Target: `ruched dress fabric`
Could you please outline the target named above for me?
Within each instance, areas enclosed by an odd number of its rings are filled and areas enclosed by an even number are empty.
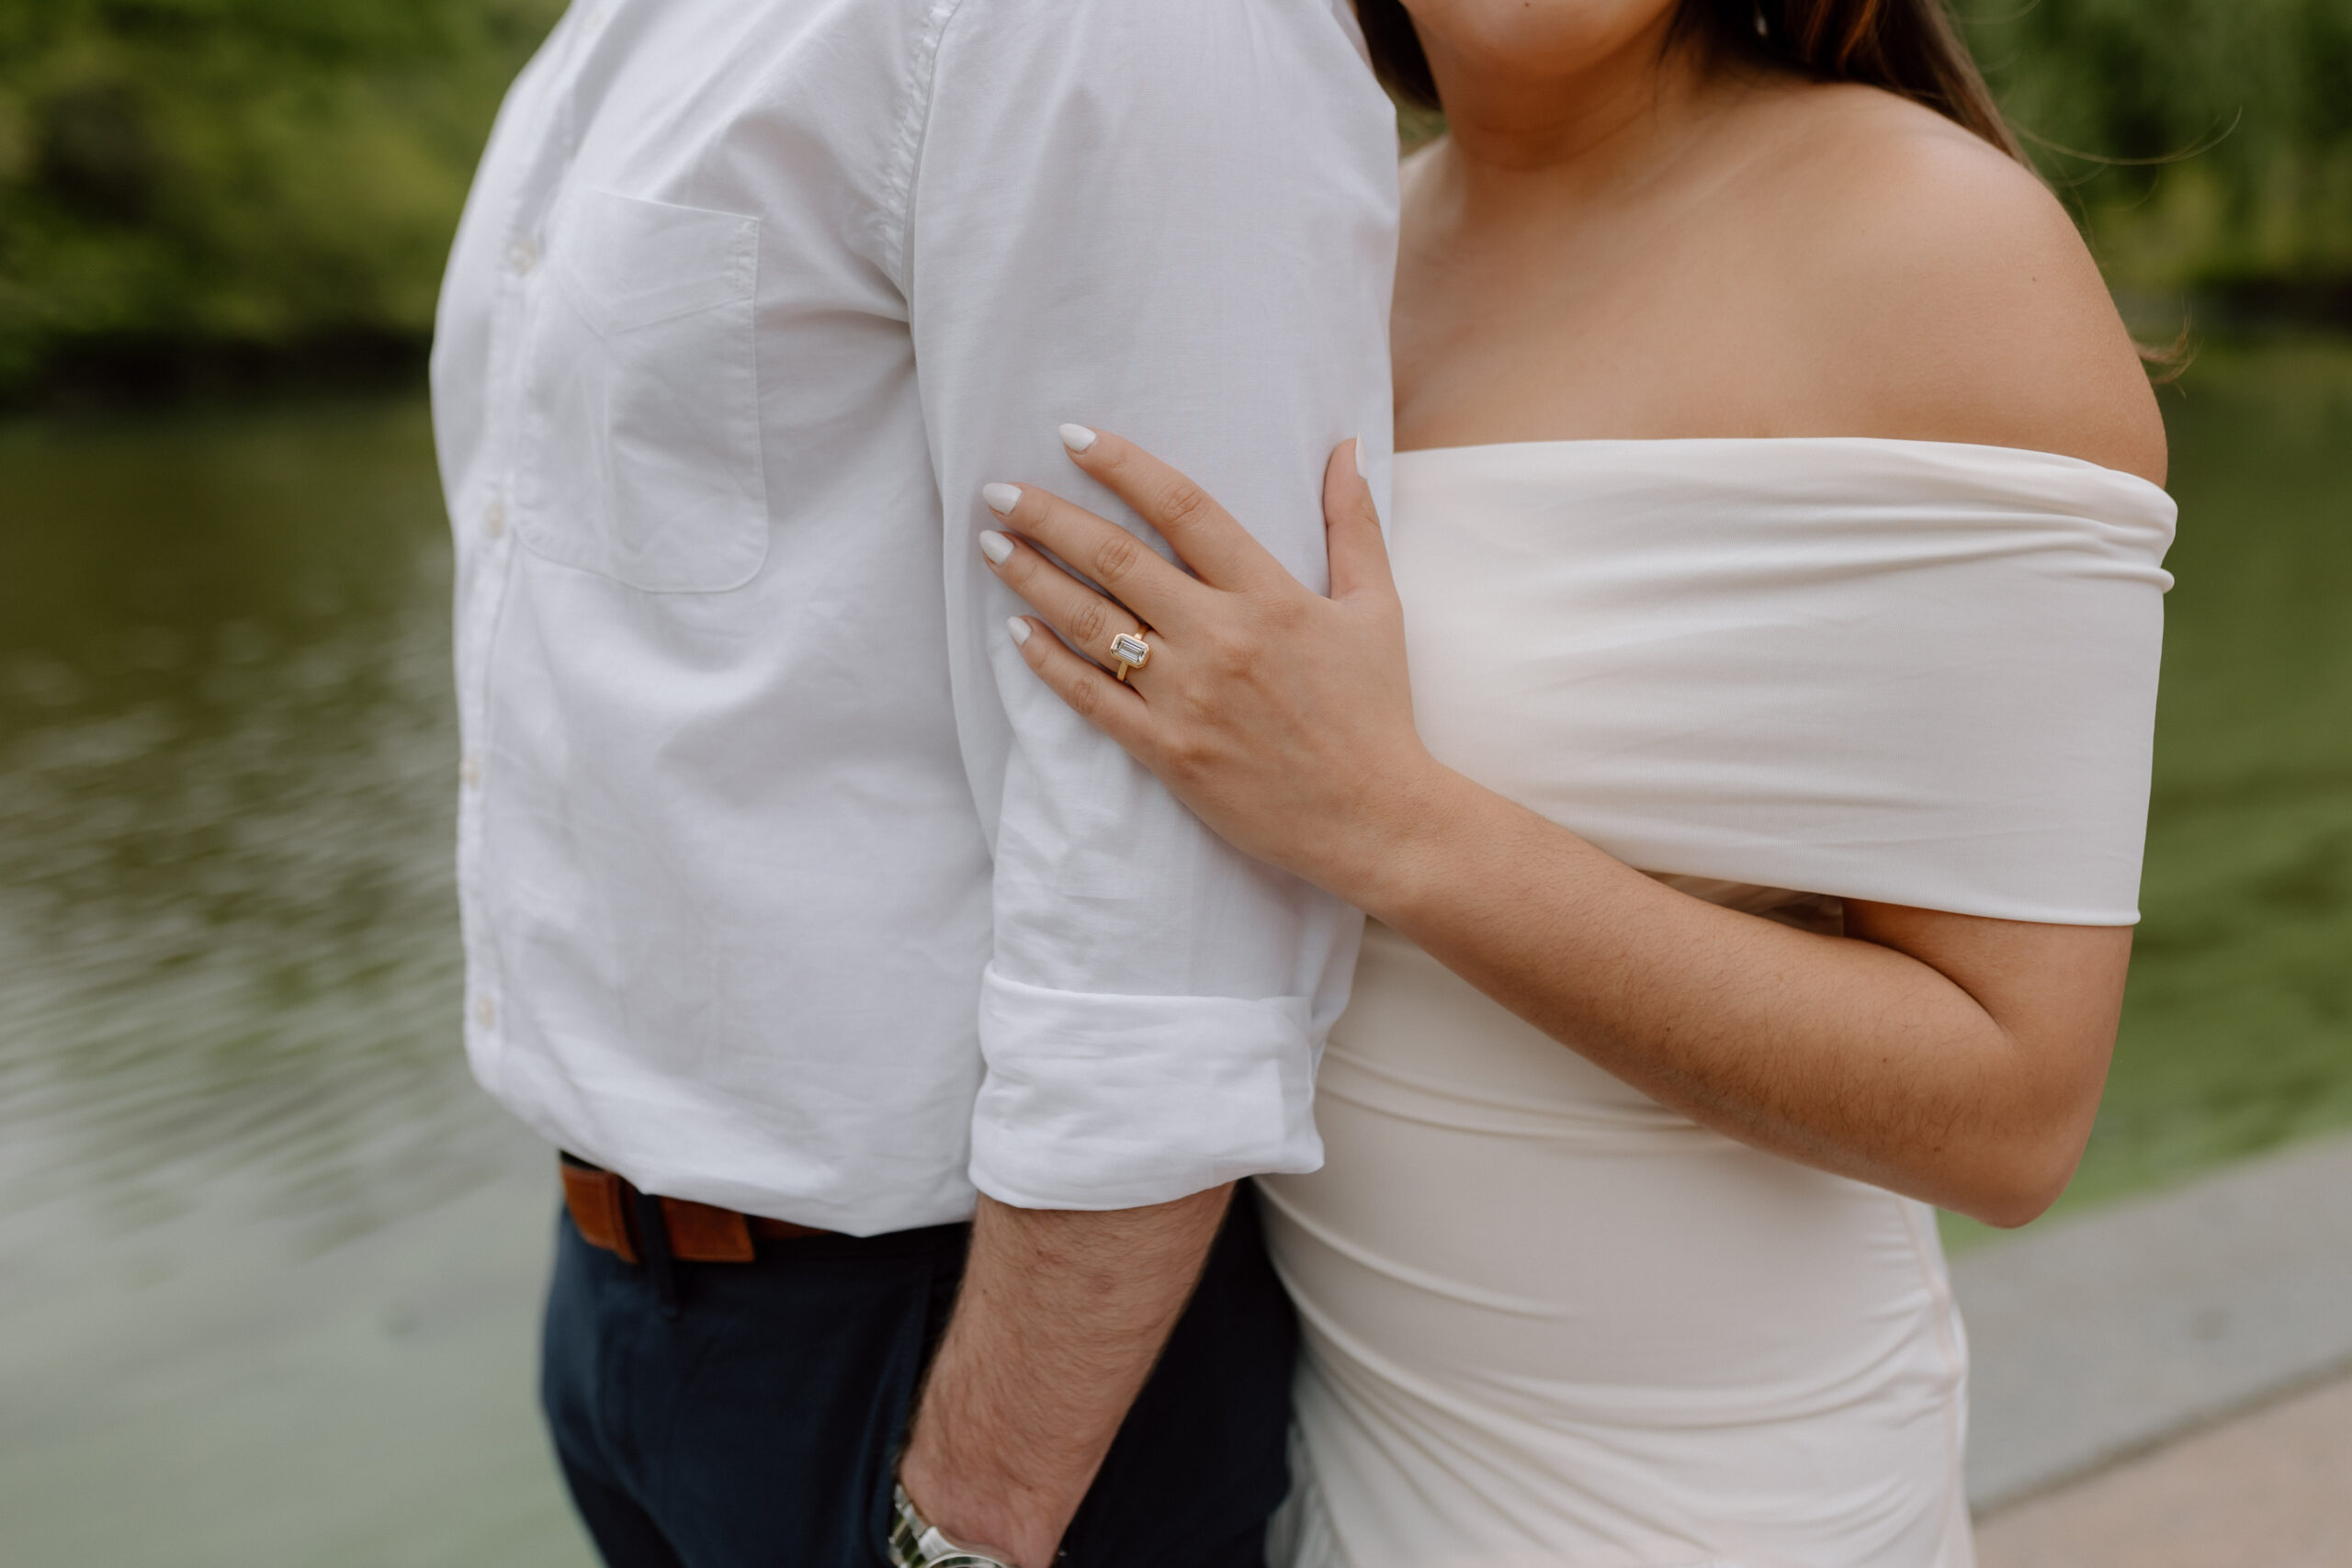
[[[1847,897],[2055,924],[2132,924],[2136,909],[2172,501],[2147,482],[2065,457],[1973,446],[1849,439],[1543,443],[1400,454],[1390,545],[1406,606],[1418,724],[1438,758],[1692,895],[1808,929],[1837,931]],[[1317,1078],[1325,1168],[1262,1181],[1275,1261],[1305,1320],[1294,1495],[1273,1534],[1275,1568],[1964,1568],[1973,1560],[1962,1483],[1967,1351],[1928,1207],[1745,1147],[1660,1105],[1510,1014],[1396,932],[1374,924]]]

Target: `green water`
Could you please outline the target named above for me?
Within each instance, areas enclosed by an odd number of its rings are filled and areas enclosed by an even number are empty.
[[[583,1563],[530,1410],[531,1316],[552,1210],[544,1155],[473,1091],[460,1061],[449,846],[456,759],[446,655],[448,553],[422,401],[411,397],[122,421],[0,426],[0,1562],[10,1568],[345,1568]],[[2143,933],[2114,1082],[2072,1203],[2093,1201],[2352,1120],[2352,346],[2209,349],[2168,405],[2181,503]]]
[[[413,397],[110,423],[22,424],[0,431],[0,1562],[10,1568],[350,1568],[584,1563],[531,1407],[531,1303],[551,1231],[547,1157],[472,1089],[456,1044],[458,978],[450,852],[456,759],[447,648],[449,556],[423,401]]]
[[[165,1220],[219,1176],[269,1183],[275,1209],[323,1245],[403,1198],[381,1192],[379,1168],[452,1168],[473,1108],[448,1060],[452,902],[447,873],[452,751],[445,626],[447,542],[421,406],[272,410],[128,426],[19,428],[0,438],[0,939],[8,944],[0,994],[0,1131],[71,1150],[37,1184],[95,1190],[123,1224]]]
[[[2150,839],[2132,983],[2110,1088],[2072,1201],[2086,1202],[2308,1134],[2352,1124],[2352,346],[2312,344],[2259,351],[2208,349],[2166,404],[2182,525],[2173,555]]]

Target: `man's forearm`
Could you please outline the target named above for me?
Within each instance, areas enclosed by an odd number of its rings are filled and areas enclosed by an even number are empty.
[[[910,1497],[928,1521],[961,1542],[1004,1551],[1022,1568],[1046,1567],[1193,1290],[1232,1193],[1228,1185],[1155,1207],[1105,1212],[1027,1211],[980,1199],[962,1292],[918,1405],[899,1472]]]

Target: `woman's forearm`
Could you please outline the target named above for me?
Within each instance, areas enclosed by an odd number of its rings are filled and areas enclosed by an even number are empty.
[[[2046,1207],[2073,1171],[2105,1071],[2105,1046],[2018,1035],[1996,1014],[2052,1016],[2049,998],[2018,993],[2073,985],[2082,995],[2058,1025],[2075,1036],[2110,1038],[2129,933],[2057,931],[2054,941],[2081,951],[2046,974],[2053,928],[2024,926],[2005,948],[2003,922],[1849,908],[1849,937],[1810,934],[1685,896],[1623,864],[1571,833],[1460,775],[1433,765],[1390,793],[1386,821],[1368,820],[1324,880],[1532,1023],[1664,1103],[1741,1142],[2000,1224],[2020,1224]],[[1928,951],[1975,983],[1982,998],[1939,967],[1886,942]],[[2113,973],[2111,986],[2082,985],[2084,965]]]

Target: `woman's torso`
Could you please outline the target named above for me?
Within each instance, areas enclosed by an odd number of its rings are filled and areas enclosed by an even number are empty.
[[[2004,917],[2129,921],[2136,886],[2138,822],[2114,806],[2141,795],[2171,503],[2144,481],[2050,455],[1920,443],[1831,441],[1548,442],[1407,454],[1398,459],[1391,547],[1406,606],[1418,723],[1437,757],[1697,897],[1814,930],[1835,930],[1843,897]],[[1264,1182],[1277,1260],[1308,1325],[1300,1394],[1301,1484],[1283,1538],[1292,1568],[1957,1567],[1970,1558],[1961,1472],[1965,1355],[1928,1210],[1912,1201],[1748,1149],[1667,1110],[1509,1013],[1396,933],[1374,926],[1317,1082],[1325,1170]]]
[[[1297,1568],[1962,1568],[1970,1560],[1962,1472],[1965,1351],[1928,1211],[1914,1201],[1746,1149],[1659,1106],[1510,1015],[1392,931],[1368,930],[1354,1003],[1332,1036],[1317,1087],[1328,1166],[1314,1176],[1261,1179],[1275,1262],[1301,1311],[1308,1348],[1297,1392],[1297,1486],[1274,1561]]]

